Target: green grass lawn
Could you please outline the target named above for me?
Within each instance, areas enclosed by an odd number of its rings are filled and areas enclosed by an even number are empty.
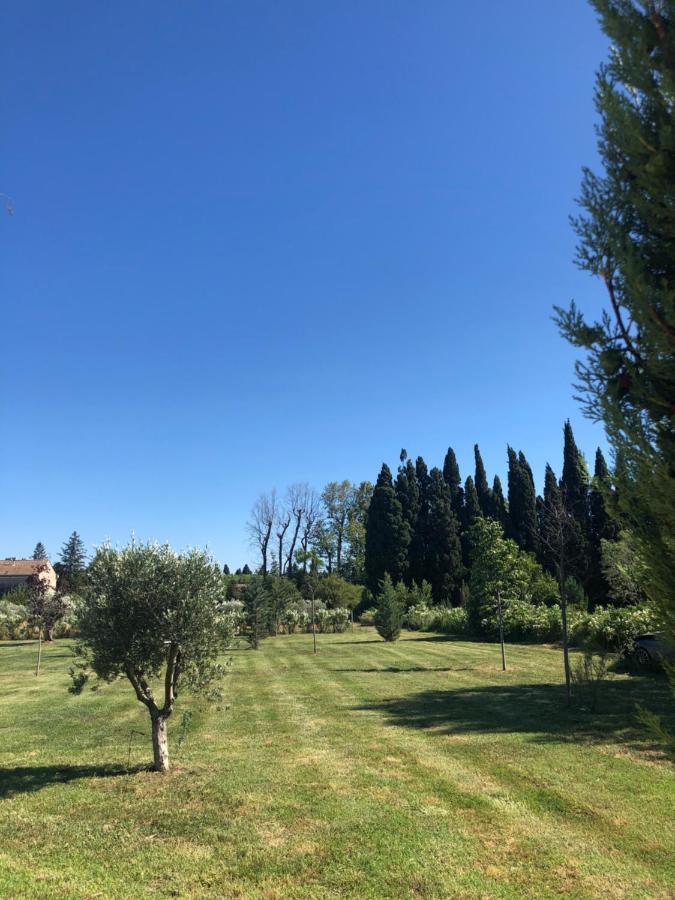
[[[371,628],[320,637],[317,657],[306,634],[267,640],[259,651],[234,650],[222,707],[206,712],[197,709],[181,746],[177,747],[181,713],[191,702],[182,696],[170,729],[173,771],[164,777],[146,770],[151,756],[148,718],[126,681],[75,697],[67,692],[72,657],[66,640],[46,647],[42,676],[34,677],[34,644],[0,643],[0,894],[4,897],[474,897],[672,897],[675,883],[673,817],[675,793],[674,770],[634,722],[637,702],[662,710],[668,704],[668,685],[662,677],[615,676],[604,686],[601,713],[591,714],[580,701],[570,714],[563,707],[560,651],[539,647],[508,647],[509,672],[501,672],[498,646],[408,633],[395,645],[383,644]]]

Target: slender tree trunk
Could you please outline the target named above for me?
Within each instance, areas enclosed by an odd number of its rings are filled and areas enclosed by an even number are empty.
[[[504,643],[503,612],[501,598],[501,593],[498,589],[497,595],[498,603],[499,625],[501,650],[502,664],[502,671],[506,671],[505,645]]]
[[[42,627],[40,626],[38,634],[38,654],[35,675],[39,677],[40,671],[41,660],[42,646]]]
[[[167,727],[167,717],[160,714],[152,717],[152,738],[154,762],[154,767],[157,772],[167,772],[169,768],[168,734]]]
[[[560,584],[562,637],[566,691],[566,703],[569,708],[572,702],[571,677],[569,658],[567,622],[567,607],[565,585],[565,576],[564,561],[561,560],[560,569]]]
[[[313,644],[313,651],[315,655],[317,652],[316,629],[315,624],[315,598],[314,591],[312,591],[311,612],[312,610],[312,622]]]

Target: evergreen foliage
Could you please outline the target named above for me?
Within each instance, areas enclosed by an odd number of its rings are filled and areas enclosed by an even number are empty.
[[[561,332],[570,342],[586,351],[585,359],[576,364],[578,387],[588,417],[602,419],[617,461],[623,459],[615,474],[618,506],[640,547],[648,568],[648,594],[662,609],[675,635],[675,319],[675,149],[673,141],[673,98],[675,94],[675,5],[672,0],[592,0],[603,29],[613,43],[609,61],[598,70],[595,99],[600,119],[598,143],[604,174],[584,170],[580,201],[582,212],[574,224],[579,239],[577,261],[580,267],[603,281],[609,305],[599,321],[589,323],[573,304],[568,310],[556,309]]]
[[[43,543],[39,541],[36,545],[32,557],[33,560],[47,560],[48,556],[45,547]]]
[[[72,592],[77,593],[83,588],[86,568],[86,553],[83,541],[75,530],[62,547],[59,563],[59,590],[64,593]]]
[[[421,456],[416,459],[415,468],[418,491],[418,504],[416,521],[412,532],[409,553],[409,573],[410,581],[419,584],[425,579],[428,537],[429,529],[429,502],[430,480],[427,466]]]
[[[401,583],[394,585],[392,579],[386,572],[380,586],[377,610],[374,622],[377,632],[386,642],[394,642],[399,638],[405,610],[405,600],[407,593],[405,586]]]
[[[494,502],[491,491],[488,484],[487,476],[480,452],[479,445],[474,444],[475,472],[474,484],[480,508],[483,515],[494,517]]]
[[[465,483],[464,492],[463,524],[465,529],[469,529],[478,518],[482,517],[482,512],[477,492],[472,477],[468,476]]]
[[[444,460],[443,471],[443,476],[450,490],[451,501],[453,511],[458,521],[461,522],[463,509],[463,491],[460,472],[455,453],[452,447],[449,447]]]
[[[366,583],[372,592],[376,593],[386,572],[395,582],[400,581],[406,572],[408,563],[408,546],[410,542],[410,534],[408,526],[404,519],[401,504],[396,496],[389,467],[383,464],[375,486],[368,512],[365,549],[365,565]]]
[[[508,463],[508,484],[509,536],[523,549],[531,552],[535,551],[537,544],[537,521],[536,494],[531,470],[523,453],[516,454],[510,445],[507,449]]]
[[[450,490],[440,469],[434,468],[430,472],[428,538],[425,569],[426,579],[431,585],[434,603],[450,604],[457,595],[463,576],[462,556],[457,521],[452,509]]]

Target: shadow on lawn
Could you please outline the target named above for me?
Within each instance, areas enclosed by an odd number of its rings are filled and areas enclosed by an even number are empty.
[[[433,729],[443,734],[502,733],[530,733],[534,742],[550,742],[571,740],[639,742],[644,750],[649,739],[644,729],[636,720],[636,708],[640,705],[663,715],[667,723],[673,716],[669,709],[670,691],[666,678],[642,676],[630,679],[608,680],[601,688],[599,713],[590,712],[583,694],[574,698],[572,709],[565,708],[564,685],[538,684],[497,685],[472,688],[430,690],[407,696],[354,707],[360,710],[385,712],[387,724],[412,728]]]
[[[148,766],[133,766],[128,768],[118,765],[76,765],[0,768],[0,799],[10,797],[16,794],[33,792],[55,784],[64,784],[75,780],[87,778],[102,778],[124,776],[148,770]]]
[[[448,672],[465,671],[467,668],[437,667],[430,667],[418,666],[404,667],[391,666],[378,668],[377,667],[359,668],[340,668],[330,669],[330,671],[341,673],[411,673],[434,672]]]

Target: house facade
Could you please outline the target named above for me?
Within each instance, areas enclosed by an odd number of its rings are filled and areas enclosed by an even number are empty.
[[[0,560],[0,595],[6,593],[19,585],[26,584],[36,574],[51,590],[56,590],[57,575],[51,564],[48,560],[19,559],[11,558]]]

